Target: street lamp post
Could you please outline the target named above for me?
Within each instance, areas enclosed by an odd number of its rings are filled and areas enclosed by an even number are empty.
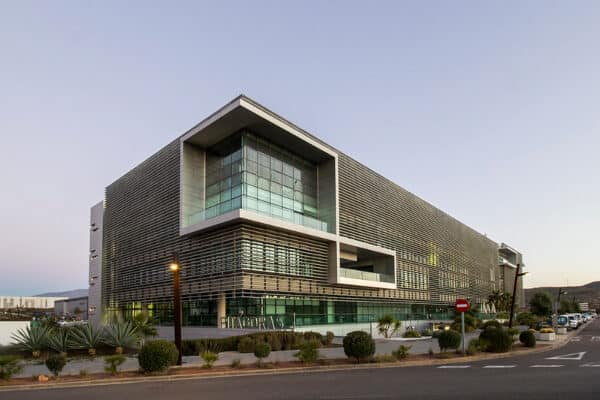
[[[181,298],[180,291],[180,265],[178,253],[173,253],[172,260],[169,267],[173,274],[173,297],[174,309],[174,336],[175,342],[178,352],[178,356],[177,365],[182,365],[182,336],[181,332],[182,316]]]
[[[519,263],[518,262],[517,267],[515,274],[514,282],[513,291],[511,302],[510,314],[509,321],[509,328],[512,328],[514,313],[515,304],[517,287],[518,278],[527,274],[527,272],[525,272],[521,273],[520,270],[521,264]]]

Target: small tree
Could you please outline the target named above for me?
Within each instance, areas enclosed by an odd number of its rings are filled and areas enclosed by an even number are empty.
[[[531,327],[535,326],[537,319],[532,313],[528,312],[522,312],[517,315],[516,319],[519,324]]]
[[[547,292],[536,292],[531,299],[529,303],[531,312],[535,315],[542,317],[546,317],[552,314],[552,300],[550,296]]]
[[[343,346],[345,354],[349,357],[355,358],[359,364],[362,359],[373,356],[375,352],[375,343],[370,335],[362,331],[353,331],[346,335],[343,340]]]
[[[12,376],[19,373],[23,368],[18,361],[20,361],[19,357],[10,355],[0,355],[0,379],[5,380],[10,380]]]
[[[156,326],[156,320],[152,317],[149,316],[147,312],[142,312],[135,315],[132,320],[132,323],[135,329],[136,333],[140,339],[141,344],[143,345],[146,339],[150,337],[155,337],[158,333]]]
[[[255,357],[258,359],[258,365],[262,367],[262,360],[267,357],[268,357],[271,351],[271,348],[269,344],[265,342],[260,342],[256,344],[254,352]]]
[[[105,366],[104,370],[114,376],[118,374],[119,372],[119,367],[126,361],[126,357],[120,354],[115,354],[117,355],[108,356],[104,357],[105,365]]]
[[[45,364],[48,370],[57,378],[63,369],[67,362],[66,357],[61,354],[52,354],[46,359]]]
[[[379,318],[377,328],[380,334],[387,338],[388,338],[398,331],[401,325],[401,322],[397,320],[391,315],[386,315]]]

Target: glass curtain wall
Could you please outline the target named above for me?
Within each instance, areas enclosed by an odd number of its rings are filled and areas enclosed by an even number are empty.
[[[206,195],[204,219],[209,219],[239,208],[250,210],[272,217],[319,230],[328,231],[327,223],[320,220],[317,199],[317,166],[251,133],[244,132],[225,144],[221,144],[207,154]]]

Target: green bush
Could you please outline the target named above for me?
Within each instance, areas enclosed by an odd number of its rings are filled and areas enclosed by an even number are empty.
[[[397,350],[392,352],[392,354],[395,358],[399,360],[402,359],[407,358],[409,354],[409,352],[412,346],[410,346],[400,345]]]
[[[218,359],[219,358],[217,353],[212,352],[208,350],[207,350],[202,353],[201,352],[201,357],[204,361],[204,363],[203,368],[207,368],[208,369],[212,368],[213,365]]]
[[[60,373],[63,369],[67,362],[67,360],[65,356],[61,354],[52,354],[46,359],[45,364],[48,370],[56,377],[58,377]]]
[[[243,337],[239,342],[237,350],[241,353],[253,353],[255,350],[256,344],[254,340],[252,338],[248,337]]]
[[[271,351],[271,346],[267,343],[264,342],[260,343],[256,343],[255,347],[254,352],[255,357],[259,359],[258,360],[259,365],[261,365],[264,358],[268,357]]]
[[[104,357],[105,365],[104,370],[112,375],[117,375],[119,371],[119,367],[126,361],[126,357],[120,354],[115,354],[117,355],[113,355]]]
[[[298,358],[301,362],[306,363],[312,363],[317,361],[319,357],[319,353],[318,349],[322,343],[316,340],[311,340],[305,342],[301,345],[299,351],[293,355]]]
[[[466,350],[467,355],[474,355],[481,351],[485,351],[485,349],[484,345],[479,339],[475,338],[470,340]]]
[[[532,327],[536,326],[537,320],[536,316],[529,312],[521,312],[523,313],[519,313],[516,317],[516,322],[517,320],[518,324],[527,326]]]
[[[9,380],[13,375],[17,374],[22,371],[22,367],[19,363],[19,357],[10,355],[6,355],[4,356],[0,356],[0,379],[5,380]]]
[[[442,332],[444,332],[444,330],[440,329],[438,329],[432,332],[432,338],[434,339],[438,339]]]
[[[365,359],[375,354],[375,342],[369,334],[361,331],[353,331],[346,335],[343,340],[343,346],[346,356],[354,358],[360,363],[361,359]]]
[[[501,328],[500,329],[491,327],[488,327],[486,330],[482,331],[479,337],[480,341],[484,343],[487,351],[488,352],[500,353],[509,351],[512,346],[513,340],[512,336],[508,334],[508,332]]]
[[[335,337],[334,333],[330,331],[327,331],[325,336],[324,337],[324,343],[322,344],[329,346],[327,345],[331,345]]]
[[[143,345],[139,352],[138,357],[140,368],[145,372],[150,372],[163,371],[171,366],[176,364],[178,359],[178,352],[174,343],[166,340],[153,340],[155,341],[150,341]]]
[[[536,338],[534,333],[528,330],[527,331],[523,331],[519,336],[519,341],[526,347],[536,347]]]
[[[486,329],[489,327],[493,327],[498,329],[502,328],[502,325],[496,320],[489,320],[482,324],[481,329],[485,330]]]
[[[418,331],[414,330],[407,330],[403,335],[404,338],[420,338],[421,336],[421,335]]]
[[[439,335],[438,339],[438,343],[441,351],[444,352],[450,349],[458,349],[461,343],[461,335],[459,332],[452,330],[445,330]]]
[[[507,331],[508,334],[514,337],[518,336],[520,334],[520,330],[517,328],[508,328]]]
[[[241,366],[241,360],[238,358],[234,359],[233,359],[230,365],[231,368],[240,368]]]
[[[280,335],[277,334],[277,332],[271,332],[267,334],[266,338],[267,342],[271,347],[272,351],[279,351],[283,348],[281,340]]]
[[[307,332],[304,332],[303,335],[305,341],[316,341],[320,343],[322,343],[323,339],[323,337],[320,333],[316,332],[312,332],[311,331]]]

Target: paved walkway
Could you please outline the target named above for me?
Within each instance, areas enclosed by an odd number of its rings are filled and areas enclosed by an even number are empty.
[[[410,354],[427,354],[431,348],[436,354],[439,350],[437,339],[406,339],[402,340],[395,339],[376,339],[376,354],[390,354],[401,345],[411,346]],[[83,369],[89,374],[103,372],[105,364],[102,357],[98,357],[93,360],[89,359],[74,359],[69,361],[63,370],[62,375],[79,375]],[[246,365],[256,363],[256,358],[252,353],[224,352],[219,354],[219,360],[213,365],[218,366],[230,365],[234,359],[239,359],[241,364]],[[16,377],[30,377],[42,374],[49,375],[50,373],[42,362],[38,364],[30,363],[24,366],[23,371]],[[296,350],[271,352],[269,357],[264,360],[267,362],[279,362],[298,361],[294,355]],[[342,347],[322,348],[318,350],[322,359],[338,359],[346,357]],[[203,365],[203,360],[198,356],[183,356],[183,366],[198,367]],[[128,357],[126,361],[121,367],[121,371],[134,371],[140,368],[136,357]],[[472,339],[478,337],[479,332],[466,334],[466,345]],[[334,343],[342,343],[343,338],[335,337]]]

